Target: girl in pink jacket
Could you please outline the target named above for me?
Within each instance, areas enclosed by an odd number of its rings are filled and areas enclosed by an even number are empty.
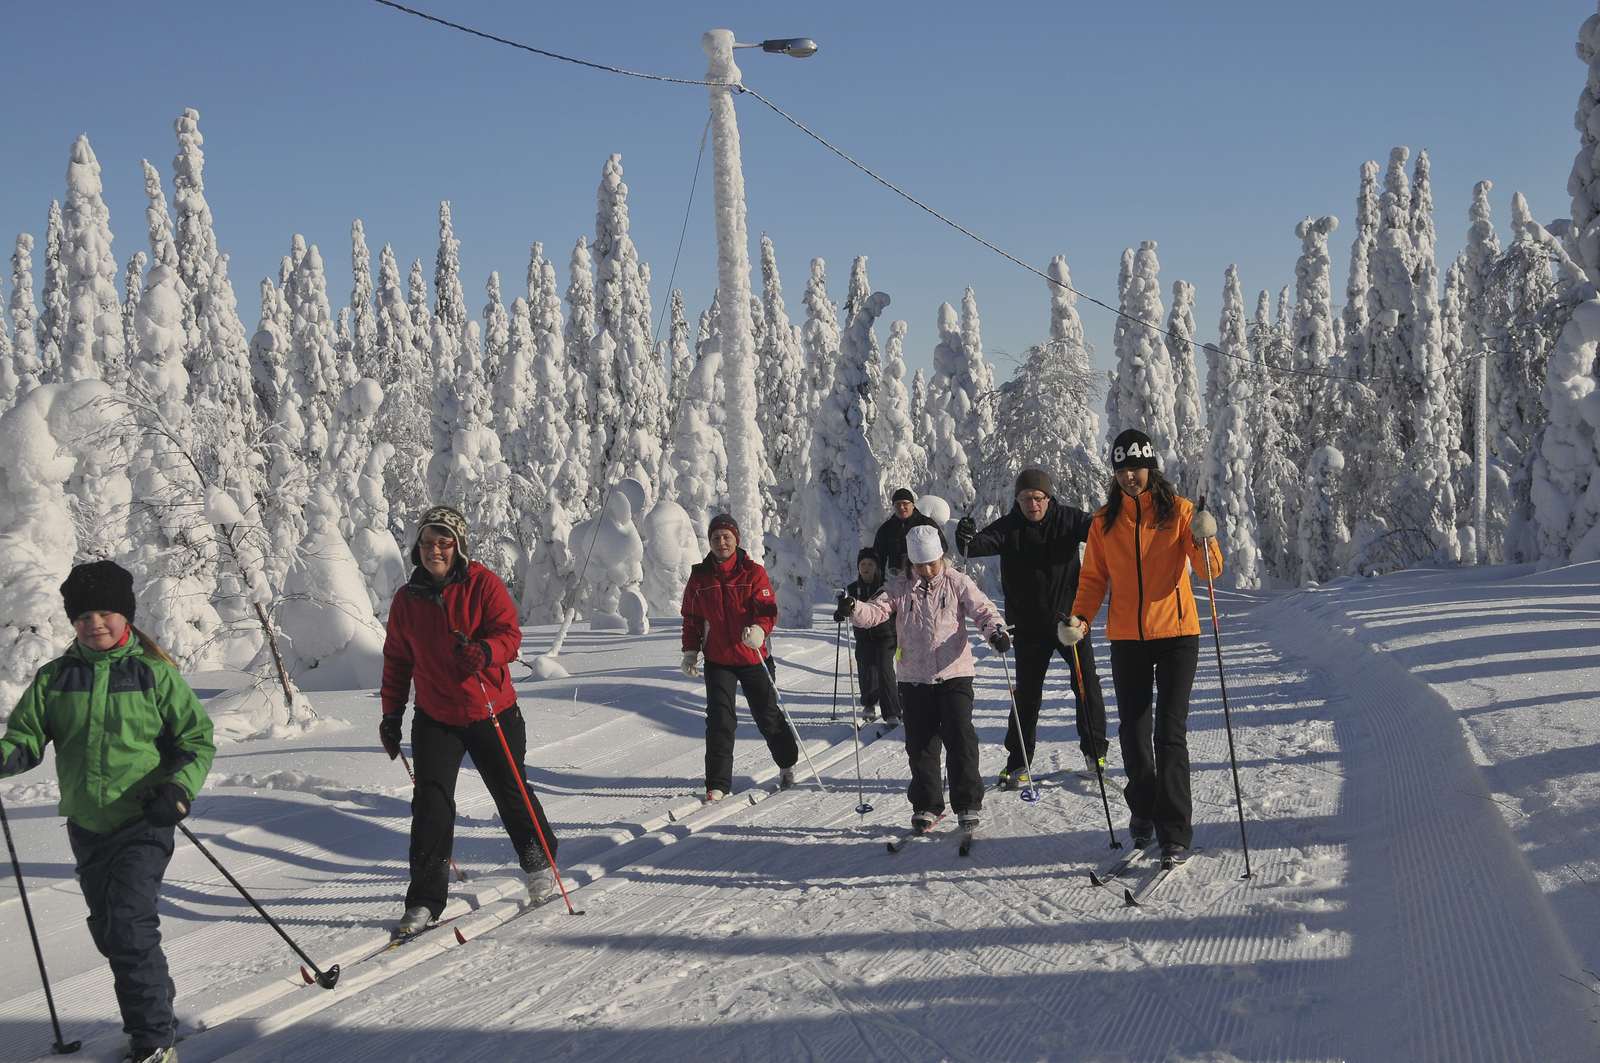
[[[859,602],[846,597],[841,604],[856,627],[872,627],[894,617],[902,654],[898,674],[911,781],[907,794],[913,807],[912,829],[919,833],[931,827],[945,810],[940,757],[941,742],[947,757],[951,801],[963,831],[977,828],[984,790],[978,763],[978,739],[972,723],[974,662],[964,622],[970,617],[998,654],[1006,651],[1010,644],[1000,612],[965,574],[947,569],[937,529],[924,525],[910,530],[906,547],[913,574],[893,580],[872,601]]]

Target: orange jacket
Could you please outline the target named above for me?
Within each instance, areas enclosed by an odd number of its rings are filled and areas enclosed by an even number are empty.
[[[1110,592],[1105,638],[1112,640],[1146,640],[1200,634],[1201,628],[1188,572],[1205,563],[1205,555],[1191,543],[1190,523],[1195,506],[1179,496],[1170,519],[1158,526],[1149,492],[1139,496],[1123,498],[1119,514],[1109,533],[1104,529],[1103,509],[1096,512],[1088,539],[1072,613],[1092,621]],[[1212,579],[1223,572],[1220,551],[1214,539],[1210,545]]]

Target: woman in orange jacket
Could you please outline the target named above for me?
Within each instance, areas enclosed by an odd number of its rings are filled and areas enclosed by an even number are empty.
[[[1058,624],[1058,637],[1069,646],[1081,639],[1109,594],[1106,625],[1119,718],[1119,742],[1128,779],[1125,796],[1131,812],[1129,828],[1136,849],[1148,848],[1153,838],[1161,843],[1163,866],[1171,868],[1187,859],[1193,836],[1189,759],[1186,736],[1188,703],[1198,661],[1200,625],[1189,573],[1208,563],[1213,580],[1223,570],[1214,519],[1182,497],[1160,471],[1149,436],[1131,428],[1117,437],[1112,450],[1113,477],[1105,506],[1096,512],[1089,535],[1072,616]]]

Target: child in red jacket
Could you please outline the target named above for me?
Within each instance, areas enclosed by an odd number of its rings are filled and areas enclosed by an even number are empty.
[[[690,679],[700,675],[699,658],[704,653],[704,675],[707,694],[706,739],[706,801],[711,804],[731,792],[734,742],[737,725],[734,698],[737,683],[780,771],[780,788],[793,785],[793,767],[800,755],[796,738],[785,722],[765,661],[765,642],[776,621],[776,604],[766,571],[739,548],[739,528],[731,516],[721,513],[710,521],[710,553],[693,569],[684,594],[681,670]]]

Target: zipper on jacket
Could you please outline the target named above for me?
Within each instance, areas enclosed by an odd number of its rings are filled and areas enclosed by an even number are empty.
[[[1142,624],[1143,611],[1142,552],[1141,535],[1142,509],[1139,496],[1135,495],[1135,557],[1138,592],[1138,606],[1136,614],[1138,621],[1139,641],[1144,641],[1145,637]]]

